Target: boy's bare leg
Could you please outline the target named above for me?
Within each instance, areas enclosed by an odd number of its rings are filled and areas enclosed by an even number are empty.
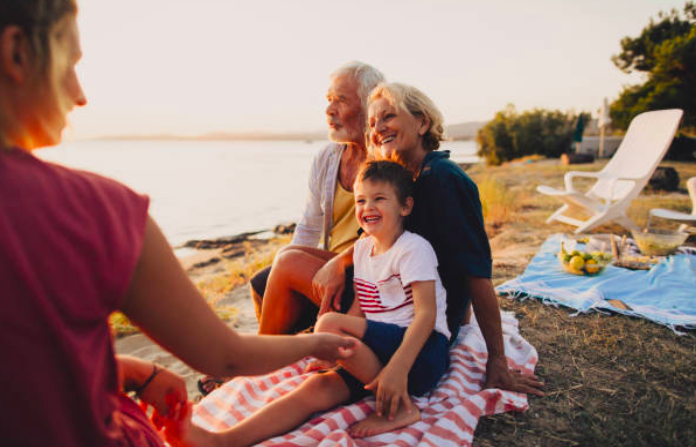
[[[352,436],[357,437],[371,436],[395,430],[404,427],[420,420],[421,414],[417,407],[413,406],[410,413],[406,412],[405,408],[402,405],[390,421],[386,415],[378,416],[376,412],[371,414],[364,420],[357,423],[348,430]],[[383,366],[372,350],[364,344],[360,343],[353,356],[339,362],[344,368],[363,384],[368,384],[379,374]],[[367,324],[364,318],[334,313],[329,313],[321,317],[315,329],[319,332],[330,332],[362,338],[365,332]]]
[[[296,389],[284,396],[272,402],[228,430],[217,433],[211,433],[194,426],[188,422],[187,430],[183,430],[183,443],[187,446],[221,446],[232,447],[253,445],[263,440],[286,433],[298,427],[314,413],[328,410],[348,400],[350,396],[349,390],[342,378],[335,372],[331,371],[326,373],[313,375],[304,382]]]

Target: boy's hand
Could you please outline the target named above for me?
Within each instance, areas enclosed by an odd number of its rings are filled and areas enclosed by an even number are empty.
[[[313,337],[315,344],[312,355],[318,359],[333,362],[337,360],[351,357],[354,353],[357,346],[357,340],[354,338],[341,336],[329,333],[317,333],[306,336]]]
[[[408,374],[397,368],[391,368],[388,363],[371,383],[365,385],[365,388],[373,392],[376,397],[376,412],[378,416],[386,415],[389,420],[393,420],[398,411],[400,403],[408,414],[412,412],[412,405],[410,397],[408,393]]]

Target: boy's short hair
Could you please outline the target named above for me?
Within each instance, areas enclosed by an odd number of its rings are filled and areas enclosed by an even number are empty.
[[[388,160],[372,160],[363,165],[358,175],[358,181],[363,182],[367,180],[382,182],[386,182],[394,187],[398,200],[402,205],[406,205],[406,199],[413,196],[413,173],[400,164],[396,162]]]

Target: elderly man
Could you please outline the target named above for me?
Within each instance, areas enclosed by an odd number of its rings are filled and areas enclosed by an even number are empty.
[[[304,213],[296,229],[291,245],[283,249],[276,258],[272,267],[257,273],[251,281],[252,293],[260,323],[260,334],[273,334],[294,332],[310,327],[314,323],[319,304],[311,290],[312,274],[329,259],[352,245],[358,237],[359,226],[354,216],[353,184],[360,167],[367,157],[365,142],[367,97],[372,89],[385,80],[383,75],[373,67],[359,62],[349,62],[332,73],[326,97],[328,102],[326,115],[331,143],[318,153],[313,162],[309,178],[309,189]]]

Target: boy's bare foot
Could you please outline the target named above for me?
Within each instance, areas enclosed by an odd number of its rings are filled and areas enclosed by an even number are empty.
[[[420,420],[421,416],[420,410],[414,405],[412,405],[410,414],[401,405],[393,420],[389,420],[386,415],[378,416],[376,412],[372,413],[365,419],[355,424],[348,430],[351,436],[358,438],[372,436],[402,428]]]

